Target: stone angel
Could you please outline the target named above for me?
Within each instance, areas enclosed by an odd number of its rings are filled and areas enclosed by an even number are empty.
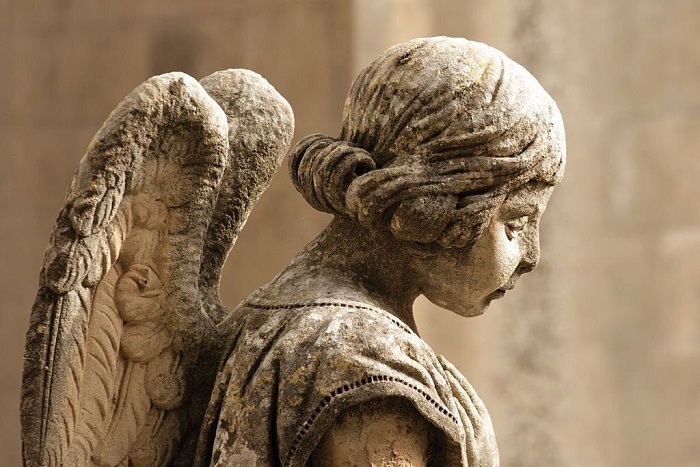
[[[179,72],[153,77],[137,88],[117,107],[94,138],[73,179],[48,248],[28,332],[22,400],[23,455],[26,465],[126,466],[130,465],[303,466],[387,465],[396,466],[497,466],[498,451],[488,411],[463,375],[419,337],[411,307],[419,295],[464,317],[479,316],[539,261],[539,222],[554,187],[560,181],[565,167],[564,129],[557,105],[526,70],[492,47],[462,39],[440,37],[414,40],[391,48],[360,72],[347,96],[339,138],[316,134],[301,139],[288,156],[293,185],[314,208],[335,215],[328,227],[293,259],[285,269],[229,312],[220,302],[218,290],[222,265],[249,213],[288,150],[293,130],[293,115],[287,103],[264,79],[246,70],[217,72],[199,82]]]

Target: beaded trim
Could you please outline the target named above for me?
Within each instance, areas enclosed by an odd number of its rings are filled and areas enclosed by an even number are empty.
[[[272,311],[270,310],[285,309],[290,310],[311,307],[331,307],[333,306],[347,308],[377,312],[383,315],[404,331],[415,335],[414,331],[404,323],[393,315],[379,308],[373,307],[368,305],[364,305],[342,302],[326,301],[328,302],[315,302],[291,304],[279,305],[263,305],[249,301],[243,303],[243,306],[261,310]]]
[[[448,417],[454,424],[459,424],[455,415],[437,400],[417,385],[398,377],[383,375],[371,375],[357,381],[339,386],[323,399],[299,429],[291,445],[287,456],[284,465],[289,465],[300,444],[311,428],[313,424],[319,416],[328,406],[334,398],[372,383],[387,382],[397,382],[419,393],[425,400],[431,404],[442,414]],[[264,305],[250,301],[246,301],[242,305],[250,308],[267,311],[283,309],[290,310],[312,307],[338,307],[370,311],[379,313],[405,332],[415,335],[414,331],[404,323],[393,315],[379,308],[367,305],[343,302],[329,301],[272,305]]]
[[[380,382],[397,382],[419,393],[441,413],[451,419],[455,424],[459,424],[457,418],[442,404],[421,388],[416,385],[398,377],[382,375],[371,375],[358,381],[340,386],[334,390],[322,400],[310,417],[305,421],[299,429],[291,445],[284,465],[289,465],[301,442],[306,435],[317,418],[328,406],[332,400],[336,397],[369,384]]]

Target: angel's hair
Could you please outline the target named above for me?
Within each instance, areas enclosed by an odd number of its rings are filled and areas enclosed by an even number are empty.
[[[497,50],[483,44],[455,38],[437,37],[415,40],[392,47],[366,67],[355,80],[345,103],[341,135],[338,139],[320,134],[309,135],[298,143],[290,157],[291,176],[296,187],[313,207],[319,210],[352,218],[369,229],[389,229],[396,238],[449,248],[467,245],[479,236],[506,195],[531,180],[553,185],[561,179],[565,164],[564,130],[560,114],[554,102],[531,74]]]

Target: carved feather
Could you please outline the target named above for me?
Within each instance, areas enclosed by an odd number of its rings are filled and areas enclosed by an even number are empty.
[[[129,464],[134,467],[145,467],[170,465],[176,452],[176,448],[179,443],[182,423],[175,412],[168,412],[152,407],[146,424],[139,436],[138,442],[132,446],[128,456]]]
[[[136,440],[138,435],[145,426],[151,406],[151,402],[146,392],[144,383],[145,365],[127,361],[119,387],[118,401],[111,424],[106,435],[101,439],[97,448],[92,454],[92,458],[97,465],[107,467],[117,465],[125,459],[132,445]]]
[[[83,394],[80,401],[80,415],[74,414],[79,423],[75,430],[75,439],[71,444],[69,456],[75,466],[77,459],[89,459],[91,453],[102,435],[108,429],[114,410],[114,404],[117,385],[117,374],[119,358],[119,341],[123,325],[118,315],[113,297],[118,274],[117,269],[112,269],[96,289],[90,321],[90,332],[86,343],[87,359],[84,369]]]
[[[214,364],[202,365],[200,358],[216,359],[226,337],[218,334],[215,324],[225,312],[217,296],[221,267],[256,199],[262,193],[287,150],[293,130],[293,118],[288,104],[263,78],[244,70],[230,70],[207,77],[201,85],[185,74],[175,73],[154,77],[137,87],[112,113],[89,145],[68,190],[66,201],[52,233],[27,334],[21,410],[24,464],[29,465],[154,465],[185,464],[194,456],[194,444],[215,375]]]
[[[119,414],[140,413],[136,408],[151,404],[144,386],[145,366],[138,364],[135,381],[126,393],[124,375],[115,374],[114,361],[119,359],[126,367],[130,365],[120,350],[124,332],[121,326],[124,322],[115,303],[117,278],[138,259],[161,260],[165,269],[174,258],[168,258],[168,240],[161,231],[152,234],[147,222],[139,221],[142,211],[163,211],[155,205],[165,204],[166,215],[159,221],[167,231],[170,210],[180,210],[180,216],[196,220],[177,226],[178,234],[201,246],[226,161],[228,132],[225,115],[195,80],[181,74],[172,74],[153,78],[140,86],[121,103],[96,135],[73,180],[52,236],[28,333],[23,393],[22,415],[25,464],[31,465],[64,465],[76,455],[75,465],[87,465],[95,447],[109,436],[104,427],[128,424],[115,419]],[[165,135],[173,132],[188,140],[186,153],[162,150],[161,145]],[[198,300],[196,294],[173,307],[173,313],[199,315]],[[177,273],[198,277],[199,265],[196,256],[179,266]],[[163,168],[183,175],[173,185],[159,177]],[[104,399],[110,393],[116,393],[117,403],[112,413],[101,414],[114,398]],[[129,411],[118,412],[117,407],[130,407]],[[109,277],[116,283],[111,291]],[[132,203],[139,205],[132,214]]]

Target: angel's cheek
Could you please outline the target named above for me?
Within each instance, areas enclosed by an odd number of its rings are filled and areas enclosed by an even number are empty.
[[[163,293],[162,283],[153,269],[147,265],[137,264],[132,267],[118,279],[115,290],[115,301],[119,314],[124,321],[131,322],[142,322],[156,319],[164,312],[161,306]]]

